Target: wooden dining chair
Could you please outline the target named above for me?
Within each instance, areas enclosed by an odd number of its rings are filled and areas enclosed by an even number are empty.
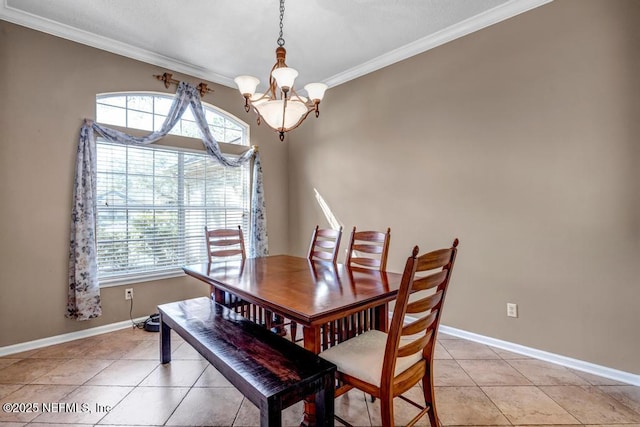
[[[308,253],[308,259],[313,260],[321,260],[337,262],[337,256],[343,229],[341,225],[338,230],[332,229],[320,229],[318,224],[313,231],[310,245]]]
[[[382,426],[394,426],[393,399],[399,397],[418,407],[421,411],[406,425],[411,426],[427,412],[432,427],[439,427],[434,391],[433,368],[435,345],[443,306],[457,251],[458,239],[454,239],[452,247],[437,250],[418,256],[419,250],[416,245],[406,263],[388,334],[377,330],[370,330],[320,353],[321,357],[337,365],[337,379],[340,386],[336,392],[336,397],[354,387],[380,399]],[[426,406],[419,405],[402,395],[419,382],[421,381]],[[336,417],[339,421],[348,425],[344,420]]]
[[[332,229],[320,229],[318,224],[313,230],[307,257],[309,260],[330,261],[335,265],[337,261],[337,257],[341,239],[343,227],[341,225],[338,230]],[[297,323],[293,321],[288,322],[291,338],[292,341],[301,341],[297,339]],[[286,322],[279,322],[284,324],[288,323]]]
[[[390,238],[390,228],[387,228],[386,232],[370,231],[357,231],[355,225],[351,233],[345,260],[345,265],[349,267],[363,267],[380,271],[386,270]],[[347,318],[338,321],[334,321],[326,326],[329,331],[335,331],[335,334],[330,333],[330,339],[335,340],[341,340],[343,336],[352,336],[355,332],[356,326],[360,313],[353,313]]]
[[[350,238],[345,261],[345,265],[372,268],[382,271],[386,270],[390,238],[390,228],[387,228],[386,232],[370,231],[357,231],[354,225]]]
[[[243,233],[241,227],[225,229],[216,229],[210,230],[205,225],[205,234],[208,259],[210,263],[220,260],[228,260],[239,259],[243,261],[246,259],[246,254]],[[262,323],[269,323],[264,321],[265,315],[262,309],[243,300],[234,295],[225,292],[222,298],[222,303],[229,308],[252,320]],[[211,296],[214,297],[215,288],[211,285]]]

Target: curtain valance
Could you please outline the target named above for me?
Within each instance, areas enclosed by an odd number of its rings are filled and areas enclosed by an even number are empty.
[[[96,134],[110,142],[132,145],[146,145],[157,141],[167,135],[189,106],[201,132],[203,142],[207,152],[224,166],[237,167],[253,159],[253,177],[251,202],[250,249],[249,257],[267,256],[268,252],[265,207],[261,166],[259,153],[256,147],[250,148],[239,157],[227,157],[223,155],[217,142],[213,137],[206,121],[198,90],[193,86],[185,82],[180,82],[168,115],[160,130],[155,131],[144,137],[136,137],[117,130],[106,127],[87,119],[81,127],[77,153],[72,212],[69,263],[67,317],[79,320],[85,320],[101,316],[100,289],[98,281],[96,235],[97,216],[96,193]]]

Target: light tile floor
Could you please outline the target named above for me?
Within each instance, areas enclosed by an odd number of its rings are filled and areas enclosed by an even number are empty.
[[[14,404],[11,408],[20,412],[0,411],[0,427],[17,426],[111,425],[224,426],[259,426],[259,411],[249,402],[187,344],[174,334],[171,364],[161,365],[158,361],[158,334],[135,329],[127,329],[115,332],[0,358],[0,402]],[[435,370],[436,400],[441,422],[444,426],[601,426],[640,427],[640,387],[635,387],[464,340],[441,334],[437,344]],[[356,426],[380,426],[379,401],[371,403],[362,392],[354,390],[336,400],[336,413]],[[395,418],[398,425],[405,423],[415,414],[415,408],[396,398]],[[302,404],[284,410],[284,425],[298,425],[301,418]],[[416,387],[408,392],[418,401],[421,397],[421,388]],[[423,417],[418,425],[428,425],[428,417]]]

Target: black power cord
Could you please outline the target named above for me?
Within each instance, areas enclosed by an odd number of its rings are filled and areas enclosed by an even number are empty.
[[[133,303],[133,297],[132,295],[130,301],[130,306],[129,315],[132,325],[132,329],[143,329],[150,332],[159,332],[160,328],[159,321],[159,314],[155,313],[151,315],[144,320],[139,322],[135,322],[132,317]]]
[[[131,296],[130,301],[130,308],[129,312],[130,318],[132,324],[132,328],[135,329],[143,329],[145,321],[135,322],[132,317],[133,303],[133,296]]]

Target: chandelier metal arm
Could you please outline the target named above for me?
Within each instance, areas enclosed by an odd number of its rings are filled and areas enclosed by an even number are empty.
[[[284,130],[285,124],[286,110],[288,102],[288,101],[285,93],[284,99],[283,97],[282,118],[282,123],[280,128]],[[285,139],[284,138],[281,131],[281,140]]]

